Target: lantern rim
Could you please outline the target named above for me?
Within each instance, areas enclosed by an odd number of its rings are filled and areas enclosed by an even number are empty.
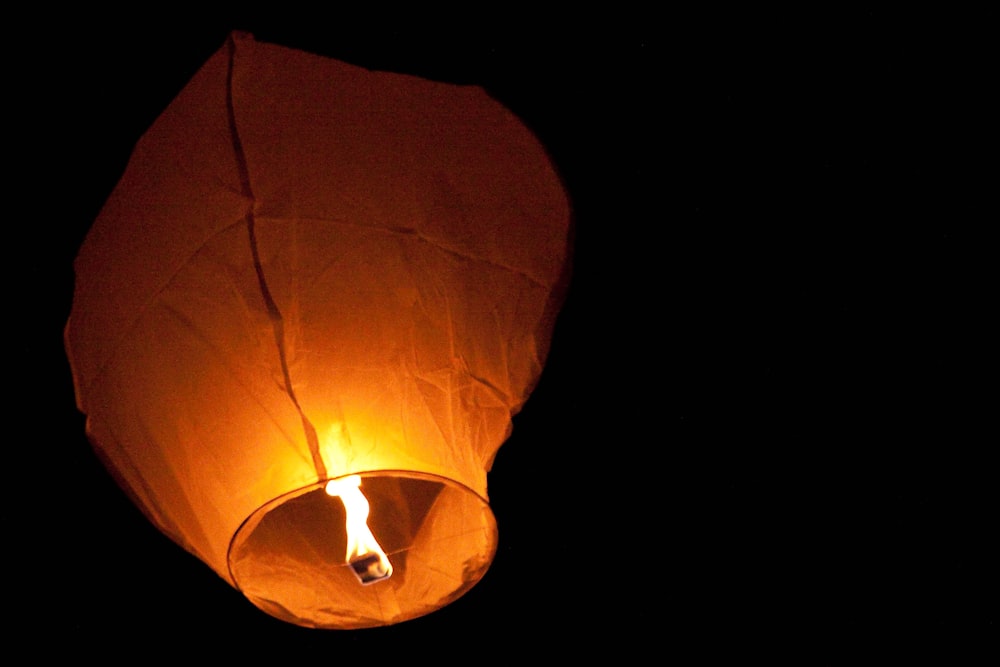
[[[466,484],[442,475],[403,469],[378,469],[327,477],[272,498],[249,514],[232,536],[226,556],[230,583],[259,609],[280,620],[302,626],[324,629],[354,629],[391,625],[425,615],[455,601],[482,579],[496,555],[498,539],[496,519],[487,499]],[[342,504],[325,492],[326,483],[351,475],[359,475],[373,510],[368,522],[394,565],[393,577],[366,587],[343,574],[350,566],[337,550],[346,542],[341,536]],[[330,517],[318,533],[316,517]],[[407,594],[407,585],[422,590],[419,596]],[[304,579],[289,578],[290,571],[306,573]],[[298,552],[288,552],[286,544],[300,545]],[[428,587],[437,592],[428,598]],[[280,543],[282,549],[268,551]]]

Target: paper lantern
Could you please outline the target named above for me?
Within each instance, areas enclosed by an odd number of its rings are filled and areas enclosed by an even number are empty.
[[[487,471],[541,374],[568,275],[570,213],[566,195],[544,147],[519,119],[481,89],[363,68],[234,33],[202,67],[143,136],[77,255],[74,301],[64,334],[79,408],[85,415],[88,438],[110,471],[151,522],[266,612],[291,623],[318,628],[358,628],[392,624],[424,615],[460,597],[483,577],[496,551],[498,531],[487,497]]]

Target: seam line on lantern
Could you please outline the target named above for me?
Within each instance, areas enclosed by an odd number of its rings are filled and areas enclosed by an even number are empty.
[[[260,256],[255,230],[255,218],[254,213],[255,199],[244,150],[238,127],[233,92],[233,79],[236,57],[236,40],[231,37],[229,41],[229,57],[226,86],[226,103],[232,143],[243,193],[250,201],[250,205],[245,215],[249,243],[254,267],[257,277],[261,295],[271,324],[284,383],[284,389],[299,414],[313,464],[319,479],[327,479],[327,471],[321,454],[318,436],[313,425],[304,412],[295,394],[292,384],[287,358],[284,331],[284,320],[268,286]]]
[[[429,238],[418,230],[411,232],[419,239],[424,242],[443,251],[466,260],[481,262],[520,276],[537,286],[541,287],[545,287],[544,283],[533,276],[515,267],[502,264],[484,257],[477,256],[469,253],[460,251],[443,245],[439,242]],[[396,230],[388,230],[398,233]]]
[[[487,258],[449,247],[423,234],[420,230],[400,227],[393,227],[377,224],[367,224],[347,220],[301,216],[262,215],[261,219],[276,221],[293,220],[304,222],[363,228],[367,230],[380,231],[390,235],[416,238],[442,251],[465,260],[484,263],[522,277],[537,287],[549,288],[547,283],[518,268],[491,260]]]

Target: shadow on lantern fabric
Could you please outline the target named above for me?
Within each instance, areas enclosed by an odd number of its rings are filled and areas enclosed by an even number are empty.
[[[392,624],[424,615],[458,598],[482,578],[495,555],[498,536],[487,493],[487,471],[542,370],[569,274],[570,204],[543,146],[520,121],[481,89],[363,68],[233,33],[146,132],[77,254],[73,305],[64,335],[78,401],[95,451],[150,521],[268,613],[299,626],[350,629]],[[364,576],[376,558],[370,549],[352,550],[346,496],[325,493],[326,482],[354,475],[366,501],[360,520],[391,565],[391,575]]]

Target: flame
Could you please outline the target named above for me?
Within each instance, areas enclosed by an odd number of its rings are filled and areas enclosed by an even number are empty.
[[[343,503],[346,511],[347,549],[346,559],[362,584],[370,584],[388,578],[392,573],[392,566],[385,553],[378,543],[367,524],[367,520],[370,510],[369,502],[360,488],[361,478],[358,474],[349,476],[328,482],[325,488],[327,495],[339,497]]]

